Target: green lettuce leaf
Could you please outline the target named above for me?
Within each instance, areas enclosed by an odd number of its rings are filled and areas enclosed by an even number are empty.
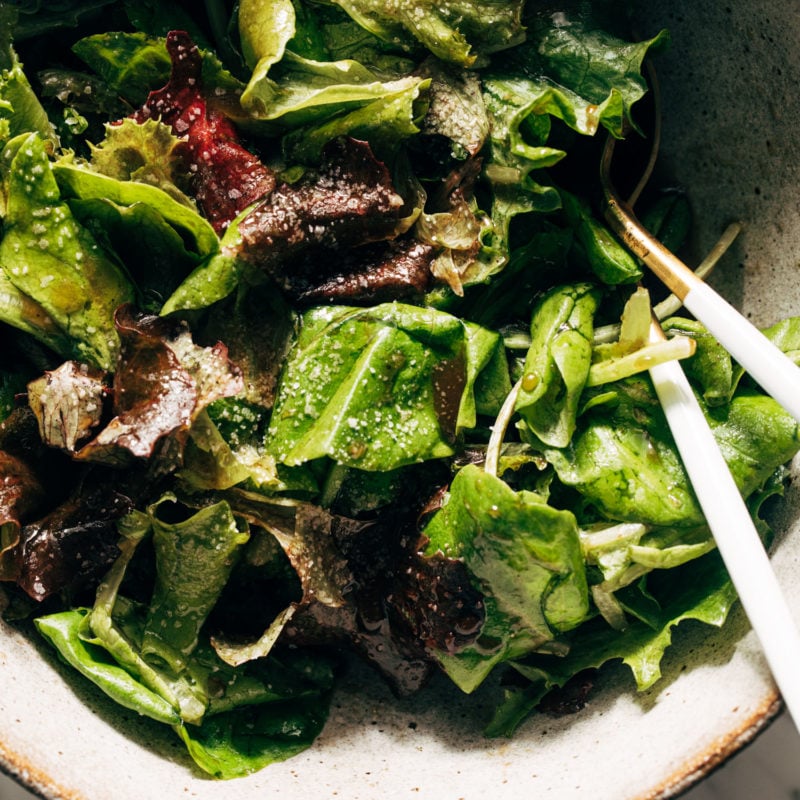
[[[389,42],[398,42],[412,50],[422,45],[440,59],[466,66],[472,65],[478,56],[507,48],[519,43],[525,35],[521,20],[523,3],[518,0],[510,2],[498,2],[491,0],[446,0],[436,3],[425,0],[403,0],[389,5],[371,0],[336,0],[336,4],[341,7],[366,30]]]
[[[545,452],[562,482],[575,488],[606,518],[662,526],[693,526],[703,523],[703,515],[691,489],[662,410],[648,380],[644,378],[631,378],[615,384],[614,402],[596,406],[582,416],[572,441],[563,449],[548,448]],[[743,387],[726,406],[703,410],[741,492],[747,497],[780,465],[791,459],[800,447],[800,435],[796,421],[773,399]]]
[[[90,609],[78,608],[40,617],[35,620],[37,629],[58,651],[63,660],[90,680],[114,701],[123,706],[162,723],[173,725],[180,723],[180,716],[171,703],[145,686],[113,659],[105,648],[90,641],[91,634],[86,625]]]
[[[249,538],[247,527],[236,521],[227,503],[223,501],[206,507],[179,522],[167,523],[160,517],[159,508],[174,501],[174,497],[167,495],[150,508],[156,563],[156,581],[142,638],[141,653],[146,658],[156,658],[166,663],[177,673],[185,669],[188,658],[197,646],[200,629],[227,582],[240,548]]]
[[[562,190],[561,195],[563,205],[570,227],[574,231],[576,240],[590,269],[599,280],[608,285],[628,284],[638,281],[643,275],[640,265],[611,232],[608,228],[595,218],[588,205],[573,195]]]
[[[741,368],[734,364],[730,355],[710,333],[698,322],[685,318],[673,317],[663,321],[662,326],[667,336],[681,335],[690,337],[696,342],[696,350],[694,355],[683,362],[683,367],[687,375],[698,387],[705,402],[710,407],[723,405],[730,402],[742,373]]]
[[[114,326],[114,312],[121,305],[133,299],[133,289],[120,267],[101,248],[91,233],[77,222],[61,192],[46,152],[46,143],[38,134],[32,133],[15,140],[7,175],[8,205],[0,251],[0,260],[6,281],[40,307],[69,341],[68,349],[59,353],[107,369],[113,368],[119,347],[119,339]],[[40,338],[49,345],[60,345],[63,338],[52,336],[46,328]],[[3,305],[5,320],[14,326],[18,321],[12,316],[14,307]],[[30,323],[18,326],[30,330]]]
[[[581,11],[572,16],[561,11],[549,17],[546,12],[535,14],[523,44],[497,56],[483,75],[484,100],[491,122],[489,157],[484,172],[492,191],[492,231],[484,235],[484,247],[480,257],[487,263],[481,281],[502,269],[509,257],[510,224],[515,217],[533,212],[550,212],[560,208],[561,200],[558,191],[541,171],[553,166],[566,156],[565,149],[550,143],[552,119],[559,119],[579,134],[593,136],[601,126],[620,138],[626,125],[633,124],[631,108],[645,94],[646,84],[641,74],[642,61],[649,52],[655,52],[665,46],[668,37],[665,31],[645,42],[629,43],[603,32]],[[628,280],[634,271],[629,262],[622,274]],[[591,230],[590,241],[596,243],[597,238]],[[610,282],[620,282],[618,276]]]
[[[575,430],[579,404],[591,363],[593,319],[599,300],[599,292],[588,283],[550,289],[534,308],[531,321],[531,344],[525,359],[522,382],[515,406],[531,432],[543,442],[554,447],[567,447]]]
[[[133,106],[142,106],[150,91],[160,88],[166,84],[170,76],[171,62],[166,49],[165,39],[138,32],[109,32],[86,37],[76,42],[73,48],[74,53],[99,75],[109,87],[127,100]],[[202,84],[212,91],[236,93],[242,89],[240,82],[229,73],[214,54],[206,50],[201,50],[203,62],[202,73]]]
[[[53,145],[57,144],[54,130],[43,107],[26,76],[21,63],[12,45],[12,30],[16,21],[16,14],[8,5],[0,6],[0,144],[24,133],[34,132]]]
[[[308,163],[318,163],[325,144],[339,136],[350,136],[369,141],[374,151],[378,153],[390,153],[405,139],[420,132],[419,125],[426,106],[424,96],[431,82],[426,79],[406,82],[397,91],[390,91],[380,97],[354,109],[335,116],[319,124],[314,124],[291,131],[283,139],[283,147],[288,156],[297,161]]]
[[[278,130],[311,124],[334,115],[352,111],[375,101],[392,97],[415,88],[419,90],[425,79],[421,77],[409,76],[386,80],[366,66],[352,60],[326,62],[309,59],[287,51],[271,78],[254,76],[241,100],[243,106],[252,116]]]
[[[264,768],[270,764],[291,758],[309,747],[321,731],[328,716],[328,702],[326,696],[325,697],[295,698],[288,702],[245,706],[234,711],[211,716],[199,726],[182,725],[176,729],[193,759],[202,769],[216,778],[225,779],[240,778]]]
[[[626,125],[636,128],[631,112],[632,106],[645,95],[647,86],[641,72],[645,57],[664,48],[669,40],[665,30],[648,40],[636,42],[625,41],[603,30],[582,9],[577,12],[539,13],[530,21],[526,42],[493,62],[487,82],[490,92],[495,91],[509,79],[517,93],[529,98],[525,114],[548,114],[561,120],[578,133],[592,136],[601,125],[618,138],[623,136]]]
[[[596,668],[609,661],[620,660],[630,668],[639,690],[646,690],[661,677],[661,662],[666,649],[671,643],[674,628],[685,620],[694,620],[718,627],[724,623],[736,599],[736,594],[718,554],[713,553],[686,566],[680,575],[671,573],[670,582],[673,592],[663,604],[655,624],[636,621],[622,632],[612,631],[603,620],[595,620],[575,631],[569,642],[569,653],[565,656],[532,655],[512,666],[532,683],[521,688],[509,689],[486,730],[487,736],[510,736],[519,725],[534,709],[551,688],[563,686],[574,676],[587,669]]]
[[[462,559],[485,598],[486,620],[476,643],[455,654],[434,653],[450,677],[465,691],[472,691],[496,664],[542,647],[558,633],[572,629],[585,620],[589,610],[587,582],[576,521],[571,512],[557,510],[547,505],[539,495],[525,491],[517,493],[501,480],[484,472],[478,466],[470,465],[460,470],[452,482],[446,503],[425,528],[426,556],[441,552],[447,557]]]
[[[134,180],[114,178],[65,158],[55,163],[53,169],[56,180],[65,197],[109,202],[122,206],[146,205],[182,236],[188,249],[202,258],[216,253],[220,246],[220,241],[213,228],[193,207],[178,199],[157,186]]]
[[[452,455],[455,439],[464,425],[474,425],[475,413],[486,405],[487,398],[499,398],[508,386],[508,377],[503,368],[499,336],[488,331],[479,331],[447,313],[395,303],[362,309],[342,307],[312,309],[304,314],[300,334],[285,367],[267,439],[268,450],[283,464],[296,465],[328,455],[349,466],[370,470],[387,470],[418,461]],[[492,387],[480,383],[482,398],[474,398],[477,378],[489,365]]]

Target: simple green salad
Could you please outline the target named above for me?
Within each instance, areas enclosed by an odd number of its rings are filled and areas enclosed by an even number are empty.
[[[465,692],[494,699],[485,734],[508,737],[538,708],[581,707],[596,669],[612,659],[627,663],[640,690],[655,683],[674,628],[685,619],[720,626],[737,599],[686,476],[646,369],[679,357],[765,541],[771,535],[759,509],[784,487],[785,466],[800,448],[799,424],[757,387],[700,324],[673,311],[661,321],[668,340],[650,343],[651,300],[640,263],[611,235],[599,207],[599,151],[607,135],[643,142],[653,108],[643,63],[668,45],[667,31],[630,34],[629,3],[520,0],[185,0],[0,1],[0,596],[7,621],[34,627],[75,671],[121,705],[172,728],[199,767],[220,779],[241,777],[308,748],[324,726],[337,677],[353,653],[369,662],[399,696],[421,691],[437,671]],[[647,186],[637,203],[638,216],[672,250],[680,247],[691,225],[690,205],[680,190]],[[765,333],[800,361],[800,319],[788,319]]]

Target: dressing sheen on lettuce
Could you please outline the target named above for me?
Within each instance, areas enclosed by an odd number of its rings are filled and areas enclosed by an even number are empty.
[[[174,731],[199,769],[219,778],[238,778],[303,751],[321,732],[347,652],[367,660],[399,696],[419,691],[436,671],[487,704],[486,735],[508,736],[565,685],[612,660],[626,663],[639,690],[654,685],[674,628],[686,619],[721,626],[736,600],[645,370],[679,356],[766,543],[771,535],[759,509],[783,488],[783,466],[800,448],[798,424],[755,386],[700,324],[680,316],[663,321],[667,343],[649,345],[650,303],[639,263],[604,225],[586,176],[598,136],[640,131],[635,108],[647,91],[642,64],[667,44],[666,31],[636,42],[625,31],[625,3],[570,3],[368,0],[175,3],[68,2],[0,7],[0,577],[7,620],[30,620],[66,663],[116,703]],[[645,191],[639,215],[675,249],[689,230],[689,206],[681,194]],[[789,318],[766,332],[792,358],[800,358],[800,320]]]

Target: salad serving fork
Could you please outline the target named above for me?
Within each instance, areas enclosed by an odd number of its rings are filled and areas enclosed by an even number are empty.
[[[652,367],[649,372],[694,491],[752,628],[757,636],[774,679],[796,727],[800,730],[800,633],[752,519],[679,361],[671,361]],[[602,154],[600,172],[607,220],[628,246],[772,397],[800,422],[800,368],[734,308],[641,225],[630,206],[617,193],[609,176],[616,141],[609,135]],[[651,341],[665,337],[657,318],[652,320]]]

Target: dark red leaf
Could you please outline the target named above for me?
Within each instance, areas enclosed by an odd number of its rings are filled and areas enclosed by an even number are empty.
[[[116,321],[121,341],[120,357],[113,383],[114,417],[96,437],[77,452],[77,459],[116,465],[125,465],[135,458],[149,458],[168,436],[181,448],[194,419],[210,403],[218,399],[235,395],[244,388],[240,372],[227,358],[227,349],[221,343],[207,349],[194,345],[187,329],[158,317],[136,314],[130,306],[123,306],[117,311]]]
[[[186,138],[186,154],[192,176],[193,190],[201,211],[219,234],[238,213],[273,189],[275,185],[274,173],[240,143],[236,128],[224,115],[210,106],[201,82],[202,58],[196,46],[186,32],[172,30],[167,37],[167,47],[172,63],[170,80],[162,89],[152,92],[143,106],[132,117],[139,122],[154,118],[170,125],[175,135]]]
[[[323,264],[338,258],[343,251],[372,242],[394,238],[398,232],[403,200],[394,190],[388,170],[384,164],[376,159],[367,143],[351,139],[336,139],[324,151],[322,164],[317,172],[309,172],[295,184],[282,184],[260,202],[239,225],[242,242],[240,256],[270,273],[282,285],[301,257],[317,257]]]
[[[21,524],[41,509],[45,496],[44,490],[33,470],[22,459],[0,450],[0,581],[16,581],[20,573],[19,547]]]
[[[331,275],[314,259],[305,260],[297,270],[284,276],[287,293],[298,305],[315,305],[323,303],[374,304],[396,300],[408,300],[421,299],[431,283],[430,265],[437,251],[434,246],[413,239],[403,238],[384,243],[375,244],[338,254],[334,263],[338,269]]]
[[[19,568],[18,585],[32,598],[39,602],[60,591],[77,591],[87,583],[94,583],[105,573],[119,553],[117,546],[118,536],[116,521],[131,509],[131,502],[105,484],[101,484],[94,480],[91,489],[84,488],[86,482],[64,503],[43,518],[22,528],[19,546]]]

